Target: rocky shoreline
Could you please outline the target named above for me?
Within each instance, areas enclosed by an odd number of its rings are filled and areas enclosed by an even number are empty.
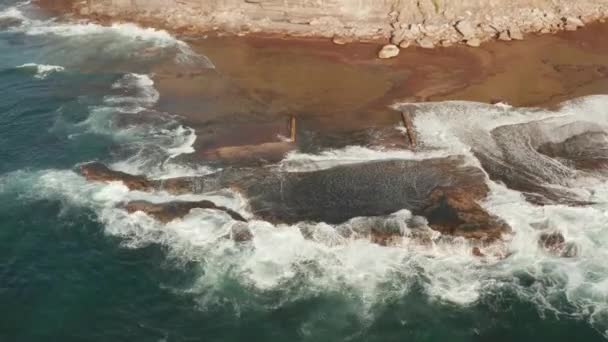
[[[488,40],[520,40],[528,33],[553,33],[564,30],[575,30],[589,23],[608,17],[608,0],[518,0],[510,1],[488,0],[464,0],[460,1],[438,0],[361,0],[357,1],[345,0],[306,1],[298,0],[211,0],[202,2],[193,0],[38,0],[42,5],[61,8],[81,16],[99,19],[136,21],[155,27],[161,27],[174,31],[195,34],[215,31],[242,35],[256,33],[278,34],[299,37],[330,37],[337,45],[357,41],[373,41],[389,43],[378,55],[382,58],[396,57],[400,49],[415,45],[425,48],[463,44],[475,47]]]

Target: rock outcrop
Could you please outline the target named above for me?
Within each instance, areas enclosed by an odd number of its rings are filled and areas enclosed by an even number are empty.
[[[179,201],[159,203],[154,203],[146,201],[133,201],[126,204],[125,209],[130,213],[139,212],[143,212],[152,217],[164,223],[166,223],[185,216],[193,209],[213,209],[225,212],[232,218],[237,221],[246,222],[246,219],[242,217],[239,213],[225,207],[215,205],[213,202],[205,200],[189,202],[185,201]]]
[[[578,247],[574,244],[566,241],[562,233],[556,231],[554,232],[546,232],[541,234],[538,241],[539,246],[547,252],[551,254],[556,256],[568,258],[575,257],[578,255]]]
[[[318,36],[332,38],[340,44],[353,40],[390,40],[393,45],[404,47],[416,42],[421,47],[444,46],[459,42],[474,46],[486,40],[496,38],[506,40],[523,38],[523,34],[532,32],[545,33],[561,30],[574,30],[583,25],[608,16],[608,0],[387,0],[163,0],[38,0],[47,4],[68,2],[77,13],[84,16],[104,16],[117,19],[134,20],[181,31],[196,32],[218,30],[236,33],[263,32],[287,34],[297,36]]]
[[[166,180],[162,183],[138,176],[112,171],[97,164],[88,164],[80,167],[84,176],[91,181],[124,181],[125,185],[135,190],[149,190],[160,189],[177,194],[205,192],[228,188],[238,191],[248,198],[251,212],[257,217],[274,223],[321,222],[340,224],[356,217],[368,217],[385,216],[405,209],[416,215],[426,217],[430,228],[445,234],[489,242],[499,239],[503,233],[508,233],[510,228],[479,205],[488,192],[483,173],[477,168],[466,165],[460,157],[422,160],[389,160],[337,166],[328,169],[306,172],[287,172],[268,167],[248,168],[231,168],[207,176]],[[126,207],[128,211],[143,211],[164,222],[186,215],[192,208],[209,208],[223,210],[238,220],[243,218],[238,214],[208,202],[173,202],[165,204],[154,204],[140,201],[129,203]],[[380,243],[387,243],[397,231],[380,229],[368,233]]]

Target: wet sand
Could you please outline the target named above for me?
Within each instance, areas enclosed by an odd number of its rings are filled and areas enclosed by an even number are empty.
[[[516,106],[553,106],[565,100],[586,95],[608,93],[608,43],[608,24],[596,23],[575,32],[562,32],[554,35],[528,36],[525,41],[489,42],[478,48],[458,46],[428,50],[414,47],[403,50],[396,59],[380,60],[375,57],[380,45],[356,43],[340,46],[324,40],[271,37],[183,37],[196,51],[209,57],[217,68],[213,70],[177,70],[171,65],[160,66],[155,70],[157,86],[161,94],[160,108],[183,116],[187,124],[198,130],[197,150],[226,145],[249,144],[275,140],[277,132],[287,135],[283,124],[291,114],[298,118],[299,131],[316,132],[320,135],[347,134],[370,128],[391,127],[399,123],[400,116],[389,107],[395,102],[416,101],[466,100],[484,102],[504,102]],[[273,126],[277,129],[257,129],[257,123],[267,128]]]

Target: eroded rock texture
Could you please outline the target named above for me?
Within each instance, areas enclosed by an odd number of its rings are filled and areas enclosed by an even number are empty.
[[[493,38],[504,40],[522,39],[525,32],[553,32],[564,29],[572,31],[589,22],[606,16],[608,12],[608,0],[408,0],[174,0],[38,0],[44,3],[69,3],[80,15],[102,15],[130,20],[138,20],[178,30],[203,31],[217,29],[238,33],[263,31],[305,36],[317,36],[334,37],[335,42],[344,42],[352,39],[390,39],[393,44],[404,47],[412,43],[422,46],[445,46],[459,41],[475,47],[482,41]]]
[[[257,217],[274,223],[323,222],[337,225],[356,217],[368,217],[385,216],[405,209],[428,220],[429,227],[445,234],[492,242],[511,230],[506,224],[486,211],[479,203],[487,196],[488,190],[483,172],[477,168],[465,165],[462,158],[451,158],[420,160],[388,160],[336,166],[328,169],[305,172],[288,172],[269,167],[245,168],[230,168],[204,177],[182,178],[159,181],[150,180],[143,176],[136,176],[110,170],[97,163],[81,165],[82,174],[88,179],[94,181],[123,181],[125,185],[134,190],[163,190],[174,194],[199,193],[229,188],[240,192],[248,199],[251,213]],[[225,211],[238,220],[243,219],[238,214],[207,201],[199,202],[174,202],[162,204],[154,204],[146,202],[133,202],[126,205],[129,211],[143,211],[164,222],[184,216],[193,208],[211,208]],[[370,232],[381,242],[390,239],[384,230]]]

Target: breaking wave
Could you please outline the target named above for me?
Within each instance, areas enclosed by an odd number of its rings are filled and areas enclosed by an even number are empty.
[[[51,74],[56,72],[60,72],[65,70],[65,68],[61,66],[30,63],[26,63],[17,67],[18,69],[22,69],[35,70],[35,74],[34,77],[38,79],[45,79]]]
[[[424,219],[404,210],[382,218],[356,217],[339,225],[303,222],[292,225],[278,225],[254,219],[245,224],[254,236],[250,244],[238,244],[227,238],[237,223],[222,211],[195,209],[182,218],[163,225],[142,213],[128,213],[119,206],[130,200],[145,200],[156,203],[177,200],[209,200],[252,218],[247,199],[230,189],[197,195],[173,195],[163,192],[147,193],[130,190],[121,183],[102,184],[89,182],[72,170],[17,171],[0,176],[0,192],[17,195],[26,200],[50,199],[59,201],[69,208],[86,208],[94,211],[106,234],[119,237],[126,248],[137,248],[158,243],[167,249],[169,257],[184,263],[197,263],[200,274],[190,288],[174,290],[198,294],[201,308],[228,303],[238,307],[242,298],[223,287],[229,281],[254,296],[272,291],[281,298],[267,305],[275,307],[292,300],[314,296],[320,292],[344,292],[360,303],[362,316],[373,315],[372,308],[377,303],[394,299],[419,288],[433,300],[464,306],[472,305],[487,296],[509,290],[525,301],[535,303],[540,313],[584,319],[608,337],[608,212],[608,181],[603,173],[579,169],[564,158],[546,154],[547,146],[553,146],[588,133],[608,133],[608,96],[594,96],[570,101],[555,111],[464,102],[417,104],[398,104],[394,108],[416,112],[414,121],[421,149],[417,151],[382,150],[356,146],[313,154],[292,152],[278,166],[286,171],[303,172],[374,160],[399,159],[418,160],[464,154],[470,163],[486,171],[486,181],[491,191],[483,206],[507,222],[515,232],[503,243],[481,247],[485,258],[474,257],[471,252],[472,243],[460,238],[447,238],[429,230]],[[183,126],[177,118],[154,108],[160,96],[150,75],[129,73],[116,80],[100,103],[88,107],[88,118],[79,122],[61,122],[72,136],[89,133],[113,137],[124,150],[111,166],[116,169],[157,179],[210,174],[218,170],[205,165],[189,166],[178,161],[180,155],[193,152],[196,135],[193,129]],[[177,49],[178,57],[191,56],[190,48],[165,32],[124,24],[106,27],[89,23],[66,23],[29,19],[18,6],[0,12],[0,16],[20,19],[22,23],[9,29],[32,35],[50,35],[87,40],[97,37],[114,51],[121,51],[130,44]],[[578,249],[576,257],[566,258],[548,253],[538,245],[539,234],[557,230]],[[372,225],[395,226],[404,236],[388,246],[381,246],[364,237]],[[545,205],[532,204],[520,187],[538,183],[532,192],[548,201]],[[33,64],[22,67],[36,69],[36,75],[60,70]],[[432,235],[422,244],[416,233],[421,229]],[[580,202],[579,206],[559,201],[560,195]],[[563,147],[569,152],[576,146]]]
[[[108,234],[122,237],[124,246],[137,248],[151,244],[167,246],[171,259],[200,263],[202,275],[186,292],[200,294],[201,308],[217,305],[221,297],[237,306],[240,299],[227,293],[221,284],[232,280],[251,293],[282,293],[279,303],[329,291],[347,292],[359,300],[362,316],[373,315],[372,308],[376,303],[396,298],[421,287],[430,298],[463,306],[472,305],[487,296],[509,290],[524,300],[536,304],[540,313],[584,319],[604,334],[608,326],[608,268],[606,264],[608,240],[608,202],[606,182],[602,177],[594,179],[593,205],[577,206],[554,204],[540,206],[530,203],[520,192],[487,178],[491,191],[483,206],[509,223],[515,233],[503,243],[482,247],[485,258],[474,257],[471,252],[471,242],[458,238],[447,239],[434,231],[424,244],[415,235],[417,228],[427,230],[424,219],[404,210],[382,218],[358,217],[339,225],[303,222],[293,225],[277,225],[254,219],[246,224],[254,237],[250,245],[240,245],[227,238],[236,222],[221,211],[196,209],[184,218],[161,224],[142,213],[129,214],[118,205],[129,200],[142,199],[153,202],[208,199],[251,218],[246,198],[228,189],[207,194],[174,196],[163,192],[145,193],[128,190],[122,183],[101,184],[89,183],[73,171],[45,171],[33,174],[8,174],[0,182],[5,189],[21,182],[30,184],[32,198],[57,198],[71,206],[84,206],[94,209]],[[302,172],[339,165],[378,159],[419,159],[456,154],[469,156],[471,163],[483,164],[476,158],[482,153],[491,153],[504,136],[491,133],[512,125],[550,124],[542,137],[536,129],[529,132],[537,139],[559,142],[581,132],[580,127],[567,132],[554,129],[571,123],[594,122],[596,129],[606,123],[601,107],[608,102],[607,97],[590,97],[567,103],[558,111],[489,106],[475,103],[454,102],[417,105],[415,123],[423,147],[421,152],[381,151],[358,147],[327,151],[316,155],[295,153],[288,156],[281,164],[289,170]],[[208,174],[217,170],[204,167],[194,170],[160,169],[146,162],[147,155],[137,155],[114,164],[114,168],[134,173],[143,173],[159,178]],[[576,257],[564,258],[546,252],[538,243],[539,234],[547,231],[558,231],[578,249]],[[389,246],[380,246],[363,237],[367,229],[376,224],[396,226],[404,235]],[[115,83],[127,88],[131,85],[150,86],[149,80],[142,76],[130,75]],[[184,146],[167,149],[167,153],[188,150],[189,139],[183,139]],[[127,101],[113,101],[109,103],[124,105]]]
[[[82,20],[78,22],[62,22],[55,18],[43,20],[30,17],[27,13],[31,10],[29,1],[0,11],[0,19],[12,19],[16,22],[8,26],[7,30],[33,36],[54,36],[62,38],[62,44],[57,48],[62,48],[66,45],[70,45],[73,49],[77,49],[77,54],[87,54],[86,47],[89,44],[96,46],[94,50],[103,49],[105,58],[115,55],[125,55],[130,58],[144,59],[152,57],[164,56],[168,52],[174,53],[176,62],[188,66],[214,68],[213,63],[205,56],[197,53],[186,43],[176,38],[166,31],[149,28],[144,28],[131,23],[117,23],[107,26],[102,25]]]

